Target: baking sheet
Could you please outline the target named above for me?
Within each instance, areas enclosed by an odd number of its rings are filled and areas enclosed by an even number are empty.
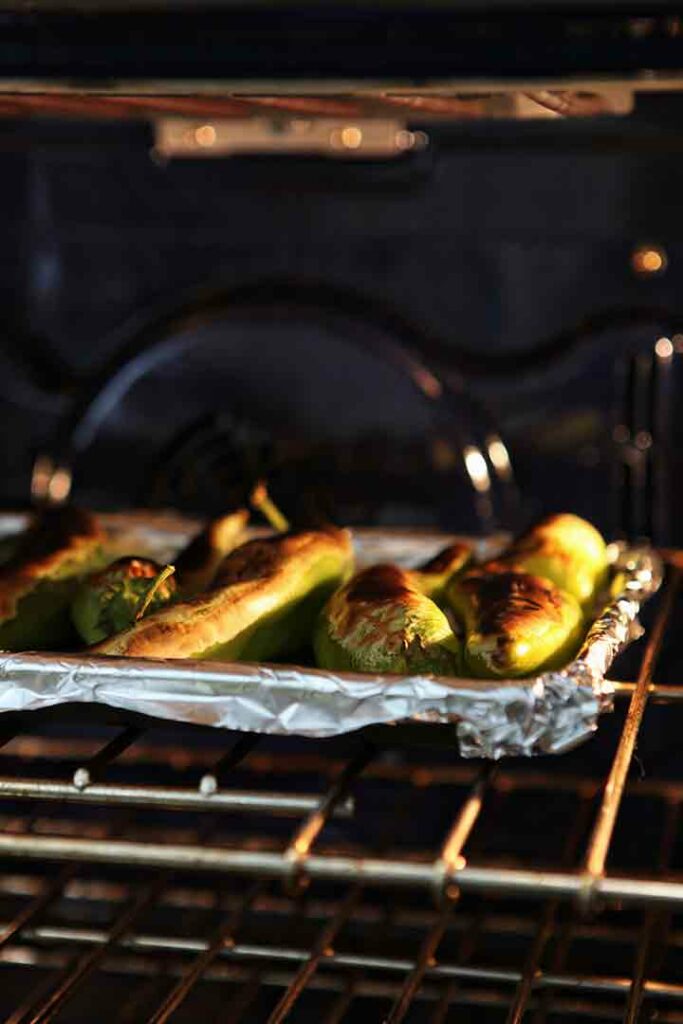
[[[662,564],[650,547],[625,548],[613,545],[610,549],[614,576],[622,581],[592,625],[576,660],[563,670],[544,673],[535,679],[500,681],[329,672],[301,666],[132,659],[37,653],[0,654],[0,711],[26,711],[71,702],[92,702],[164,719],[262,733],[327,737],[375,725],[408,721],[452,724],[462,756],[496,759],[508,756],[560,753],[587,739],[597,727],[599,715],[611,707],[612,690],[605,676],[617,653],[642,632],[637,619],[641,604],[657,590],[662,580]],[[149,554],[166,561],[186,540],[194,525],[174,516],[151,517],[145,514],[103,517],[118,552]],[[407,566],[418,565],[455,539],[452,535],[425,531],[367,529],[353,531],[359,565],[391,560]],[[479,558],[487,557],[501,548],[504,537],[472,542]],[[0,516],[0,536],[22,526],[21,517]]]

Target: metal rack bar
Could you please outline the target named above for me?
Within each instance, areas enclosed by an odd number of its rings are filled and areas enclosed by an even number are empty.
[[[482,903],[475,921],[471,930],[462,934],[458,949],[458,962],[461,967],[466,967],[473,956],[481,936],[481,926],[484,915]],[[442,988],[440,996],[436,1002],[436,1006],[430,1024],[444,1024],[451,1004],[455,1000],[460,984],[458,980],[450,979],[446,985]],[[421,989],[417,996],[424,990]]]
[[[612,995],[624,1000],[631,986],[629,977],[550,972],[539,974],[535,987],[540,991],[547,990]],[[427,965],[424,978],[434,981],[476,982],[498,986],[511,987],[519,984],[523,976],[519,969],[466,965],[442,961]],[[306,964],[311,954],[310,949],[252,943],[226,944],[220,951],[217,959],[236,964],[249,964],[253,970],[260,963]],[[203,938],[189,938],[141,933],[124,935],[116,946],[119,950],[148,954],[153,952],[195,956],[208,949],[209,941]],[[324,957],[327,968],[343,971],[375,971],[404,976],[414,965],[409,957],[377,956],[343,953],[332,950]],[[39,926],[24,933],[26,943],[89,946],[106,946],[111,934],[103,929]],[[644,992],[650,998],[683,1004],[683,983],[648,978],[644,983]],[[400,994],[402,983],[391,990],[393,998]],[[435,990],[433,998],[437,1002],[443,990]],[[335,991],[342,991],[339,983],[335,981]],[[207,979],[214,976],[207,972]],[[223,977],[220,971],[215,977]]]
[[[254,748],[261,741],[261,735],[243,734],[232,746],[215,764],[211,770],[203,774],[199,782],[199,792],[204,796],[212,796],[216,794],[224,781],[226,775],[242,761]]]
[[[86,764],[76,769],[73,776],[73,785],[79,790],[84,790],[95,780],[106,766],[140,738],[144,733],[143,729],[136,727],[127,727],[98,751]]]
[[[95,783],[77,789],[72,783],[49,779],[17,778],[2,776],[0,780],[0,797],[27,799],[63,801],[74,803],[103,804],[198,811],[229,811],[233,813],[264,814],[297,817],[315,810],[319,803],[319,795],[312,794],[242,790],[215,791],[208,795],[198,789],[166,786],[130,785]],[[336,805],[335,814],[340,817],[349,817],[353,812],[353,801],[345,800]]]
[[[545,904],[523,970],[521,979],[508,1013],[506,1024],[521,1024],[532,993],[534,983],[539,973],[539,967],[545,948],[553,933],[560,904],[555,898]],[[570,866],[575,857],[587,823],[592,800],[596,791],[591,787],[586,789],[579,796],[579,807],[566,841],[562,859],[565,867]]]
[[[441,877],[442,881],[436,893],[438,899],[443,895],[448,896],[448,884],[454,873],[465,864],[462,851],[480,814],[486,790],[495,772],[491,765],[486,765],[475,782],[466,800],[458,813],[441,849],[435,864],[437,874]]]
[[[308,816],[296,830],[284,854],[285,861],[291,865],[292,877],[300,876],[309,853],[335,808],[344,797],[352,781],[361,774],[374,755],[374,747],[364,746],[349,762],[327,790]]]
[[[472,914],[470,926],[463,926],[457,948],[457,962],[464,966],[471,962],[482,936],[483,926],[486,919],[487,903],[486,898],[480,898],[476,907]],[[431,1020],[431,1024],[444,1024],[451,1004],[455,1000],[459,987],[459,982],[451,978],[443,987]],[[471,838],[470,851],[483,848],[486,834],[493,829],[496,818],[496,810],[502,799],[502,789],[495,785],[489,803],[489,812],[488,822]],[[450,924],[456,928],[459,922],[464,925],[462,907],[460,913],[452,918]],[[498,767],[494,777],[498,781],[500,777]]]
[[[219,927],[205,949],[197,957],[157,1009],[148,1019],[148,1024],[164,1024],[179,1007],[207,969],[225,947],[235,943],[235,936],[249,907],[258,896],[264,887],[262,882],[257,882],[247,890],[242,901]]]
[[[167,881],[167,875],[162,875],[143,888],[138,895],[123,911],[115,921],[105,936],[104,941],[77,959],[73,965],[69,964],[58,978],[45,999],[39,998],[33,1006],[21,1008],[7,1019],[6,1024],[47,1024],[65,1003],[76,988],[80,984],[93,972],[107,953],[132,927],[135,921],[156,899],[160,890]]]
[[[654,703],[674,704],[683,702],[683,686],[670,685],[654,683],[651,683],[648,688],[648,700]],[[620,699],[631,699],[635,691],[637,684],[628,682],[619,682],[609,680],[614,690],[614,697]]]
[[[294,1005],[315,972],[322,959],[329,959],[333,954],[333,943],[351,914],[361,894],[361,885],[351,887],[339,905],[336,913],[320,932],[310,952],[268,1019],[268,1024],[281,1024],[289,1015]]]
[[[74,865],[68,864],[58,874],[56,878],[44,885],[36,897],[21,910],[0,932],[0,951],[29,924],[45,910],[61,893],[65,885],[74,874],[76,869]]]
[[[0,834],[0,856],[50,860],[87,860],[93,863],[122,864],[143,868],[230,872],[242,875],[281,878],[289,878],[291,866],[281,853],[266,851],[152,842],[9,834]],[[580,898],[586,889],[582,874],[501,867],[478,867],[466,865],[454,873],[451,880],[463,890],[527,899],[531,897],[555,897],[568,900]],[[432,888],[438,878],[433,865],[420,862],[363,857],[330,855],[310,855],[306,862],[306,872],[311,879],[392,887]],[[595,880],[595,896],[632,905],[670,904],[672,909],[683,907],[683,881],[638,877],[606,876]]]
[[[351,760],[330,786],[317,807],[296,830],[284,854],[285,859],[293,868],[290,878],[295,884],[301,881],[306,859],[320,835],[334,808],[346,793],[353,780],[360,775],[376,753],[372,746],[363,746]],[[270,1016],[267,1024],[281,1024],[289,1015],[295,1003],[314,974],[322,958],[330,955],[332,945],[360,898],[362,886],[358,883],[350,888],[331,919],[321,929],[306,962],[297,973]]]
[[[485,792],[493,774],[493,768],[487,765],[475,783],[458,813],[444,842],[437,863],[446,886],[438,895],[446,897],[450,902],[441,909],[424,939],[413,967],[405,979],[403,987],[383,1024],[399,1024],[404,1019],[421,984],[428,966],[433,960],[446,928],[455,903],[459,897],[459,892],[448,881],[456,869],[464,863],[462,851],[477,821],[482,808]]]
[[[354,971],[348,976],[346,984],[334,1004],[330,1009],[329,1018],[325,1024],[334,1024],[334,1020],[341,1020],[351,1006],[355,997],[356,991],[365,980],[366,976],[364,971]],[[392,816],[389,829],[384,831],[378,846],[378,853],[389,847],[391,843],[402,830],[406,817],[411,813],[412,803],[412,794],[408,791],[404,791],[402,798]],[[384,901],[381,907],[381,912],[375,926],[383,932],[387,931],[396,924],[396,907],[392,901]],[[359,918],[359,908],[355,908],[354,921]],[[433,913],[428,913],[427,918],[427,924],[431,923]]]
[[[533,940],[537,927],[537,920],[522,913],[490,908],[482,921],[481,907],[466,910],[461,908],[449,923],[449,929],[468,939],[481,927],[484,933]],[[433,921],[433,911],[426,900],[423,906],[409,907],[364,902],[356,909],[354,920],[364,927],[382,928],[387,921],[387,909],[392,910],[391,923],[399,928],[428,929]],[[122,905],[129,896],[129,888],[124,883],[79,879],[76,875],[66,887],[65,898],[93,903],[99,908],[108,905]],[[160,896],[159,906],[169,911],[180,913],[206,911],[215,907],[215,890],[211,888],[184,888],[171,883]],[[621,925],[596,919],[578,919],[575,925],[575,937],[585,940],[625,944],[634,936],[629,924]],[[44,890],[44,877],[0,875],[0,894],[15,897],[36,897]],[[308,899],[305,906],[305,921],[325,921],[334,911],[337,902],[330,897]],[[266,892],[259,899],[259,909],[272,916],[283,917],[288,911],[291,901],[275,892]],[[667,937],[668,945],[675,950],[683,949],[683,929],[672,928]],[[231,910],[241,901],[241,893],[237,891],[226,896],[221,903]]]
[[[397,997],[388,1015],[383,1019],[383,1024],[399,1024],[406,1016],[421,985],[428,967],[432,963],[453,911],[453,906],[446,905],[441,910],[423,941],[412,969],[407,976]]]
[[[479,774],[478,763],[465,761],[425,764],[378,759],[369,763],[364,772],[364,779],[413,783],[418,775],[420,787],[432,785],[471,785]],[[575,791],[579,786],[594,782],[601,786],[604,780],[599,777],[543,771],[531,759],[528,764],[512,768],[501,761],[496,772],[497,784],[509,791],[549,787],[551,778],[553,789],[559,792]],[[309,753],[288,753],[285,760],[271,753],[256,753],[248,761],[244,769],[257,776],[278,773],[330,776],[343,770],[346,761]],[[157,747],[131,747],[127,761],[128,765],[169,764],[182,757],[183,767],[206,765],[206,750],[164,745]],[[665,783],[654,779],[638,779],[638,791],[653,796],[664,791],[683,796],[683,781],[668,778]],[[50,761],[66,757],[80,743],[76,739],[67,743],[54,738],[41,736],[38,742]],[[14,746],[22,757],[36,758],[34,736],[16,735]],[[631,696],[635,683],[613,683],[625,696]],[[672,690],[683,695],[683,686],[672,686]],[[662,687],[653,682],[651,693]],[[12,757],[18,756],[13,748]]]
[[[638,943],[631,984],[623,1024],[638,1024],[643,997],[651,946],[656,934],[666,933],[668,925],[668,915],[666,910],[648,910],[645,915],[641,936]],[[673,802],[669,807],[662,838],[658,860],[658,869],[665,871],[670,861],[676,839],[679,820],[679,805]]]
[[[629,768],[646,705],[653,672],[663,641],[667,624],[673,609],[679,586],[681,570],[676,567],[671,570],[671,578],[646,645],[635,689],[633,693],[620,739],[605,787],[602,801],[585,855],[586,895],[590,895],[599,877],[603,874]]]
[[[557,975],[561,975],[570,950],[578,916],[574,911],[567,921],[563,922],[556,936],[555,946],[550,971]],[[534,1024],[544,1024],[551,1008],[552,994],[550,989],[546,988],[540,992],[534,1016]]]
[[[352,1003],[354,998],[356,987],[355,977],[352,974],[348,979],[345,987],[331,1007],[329,1012],[325,1018],[324,1024],[341,1024],[341,1023]]]
[[[318,800],[296,832],[284,855],[289,862],[296,865],[298,871],[302,862],[337,806],[344,797],[353,778],[362,771],[371,758],[374,751],[371,747],[365,747],[346,766],[339,776]],[[249,892],[245,900],[218,931],[208,949],[198,957],[190,970],[172,991],[162,1005],[150,1019],[148,1024],[163,1024],[186,997],[229,939],[234,943],[235,933],[244,914],[252,901],[262,889],[262,883],[258,883]],[[327,924],[323,930],[320,941],[326,940],[321,952],[316,953],[317,947],[312,951],[309,963],[302,968],[284,998],[292,1003],[306,983],[331,940],[328,936],[331,925]],[[219,762],[219,772],[225,772],[229,766],[233,766],[254,746],[250,739],[240,742]],[[339,919],[338,928],[343,923],[340,916],[346,905],[346,901],[340,907],[333,920]]]

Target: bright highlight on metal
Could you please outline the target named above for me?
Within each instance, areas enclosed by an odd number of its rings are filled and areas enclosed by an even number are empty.
[[[668,263],[668,258],[666,252],[662,247],[652,245],[650,246],[641,246],[635,249],[631,256],[631,265],[634,272],[641,276],[656,275],[665,271]]]
[[[666,337],[660,337],[655,344],[655,353],[660,359],[667,360],[673,356],[674,348],[671,340]]]
[[[464,448],[463,452],[466,469],[475,490],[481,493],[485,493],[489,491],[491,487],[491,481],[486,461],[480,449],[473,445],[469,445]]]
[[[500,437],[496,436],[489,439],[487,445],[488,454],[491,462],[501,477],[508,480],[512,474],[512,468],[509,453],[504,443]]]
[[[216,129],[210,124],[206,124],[195,129],[194,134],[194,140],[200,147],[211,147],[215,144],[217,137]]]

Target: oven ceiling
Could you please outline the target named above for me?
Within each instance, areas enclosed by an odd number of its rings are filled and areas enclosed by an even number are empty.
[[[388,2],[313,5],[255,0],[239,5],[221,0],[198,5],[182,0],[169,4],[160,0],[83,0],[77,3],[41,1],[40,8],[0,1],[0,90],[9,95],[63,93],[79,96],[199,96],[232,101],[234,116],[244,116],[243,104],[256,96],[335,97],[377,106],[388,95],[400,97],[409,108],[414,97],[432,104],[427,115],[476,116],[476,100],[491,93],[549,90],[607,96],[606,111],[612,112],[614,97],[642,90],[679,88],[683,61],[683,18],[666,4],[641,4],[638,13],[600,1],[575,6],[549,1],[521,4],[504,0],[493,11],[482,3]],[[438,98],[458,101],[439,110]],[[470,109],[462,111],[461,97],[469,99]]]
[[[313,5],[254,0],[248,5],[212,0],[199,7],[188,0],[167,4],[157,0],[83,0],[73,3],[44,0],[39,9],[0,1],[0,116],[42,116],[155,119],[169,115],[242,121],[248,118],[360,119],[387,119],[392,123],[574,117],[629,114],[641,92],[679,90],[683,81],[683,19],[663,5],[644,4],[636,16],[602,2],[582,3],[580,11],[556,2],[518,4],[504,0],[494,12],[480,3],[467,4],[390,2],[352,5]]]

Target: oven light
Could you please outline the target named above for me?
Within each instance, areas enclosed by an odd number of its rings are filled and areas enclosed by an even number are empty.
[[[491,486],[490,478],[486,462],[480,449],[471,445],[464,447],[463,453],[466,469],[475,490],[481,493],[485,493],[489,491]]]
[[[660,337],[655,344],[655,352],[658,357],[664,360],[670,360],[674,351],[674,347],[671,340],[666,337]]]
[[[661,246],[649,245],[636,247],[631,256],[631,265],[634,272],[640,276],[656,275],[665,271],[667,266],[668,260],[665,250]]]
[[[433,374],[423,367],[418,367],[413,370],[413,379],[415,383],[420,389],[429,399],[438,400],[442,394],[442,386],[439,380]]]
[[[196,128],[194,132],[194,141],[199,147],[209,148],[215,145],[217,138],[217,133],[215,127],[209,123]]]
[[[363,142],[363,132],[360,127],[353,125],[348,125],[340,129],[333,131],[330,136],[330,144],[335,148],[340,148],[350,150],[356,150],[360,148]]]
[[[488,440],[487,445],[488,452],[491,462],[501,477],[505,479],[510,479],[511,475],[511,464],[508,451],[502,439],[494,435]]]
[[[652,435],[647,430],[641,430],[635,435],[634,442],[636,448],[640,451],[645,451],[652,446]]]
[[[53,504],[62,504],[69,496],[72,484],[72,477],[71,472],[67,467],[55,465],[54,461],[49,456],[43,455],[37,455],[33,468],[31,482],[31,495],[34,501],[46,501]]]

